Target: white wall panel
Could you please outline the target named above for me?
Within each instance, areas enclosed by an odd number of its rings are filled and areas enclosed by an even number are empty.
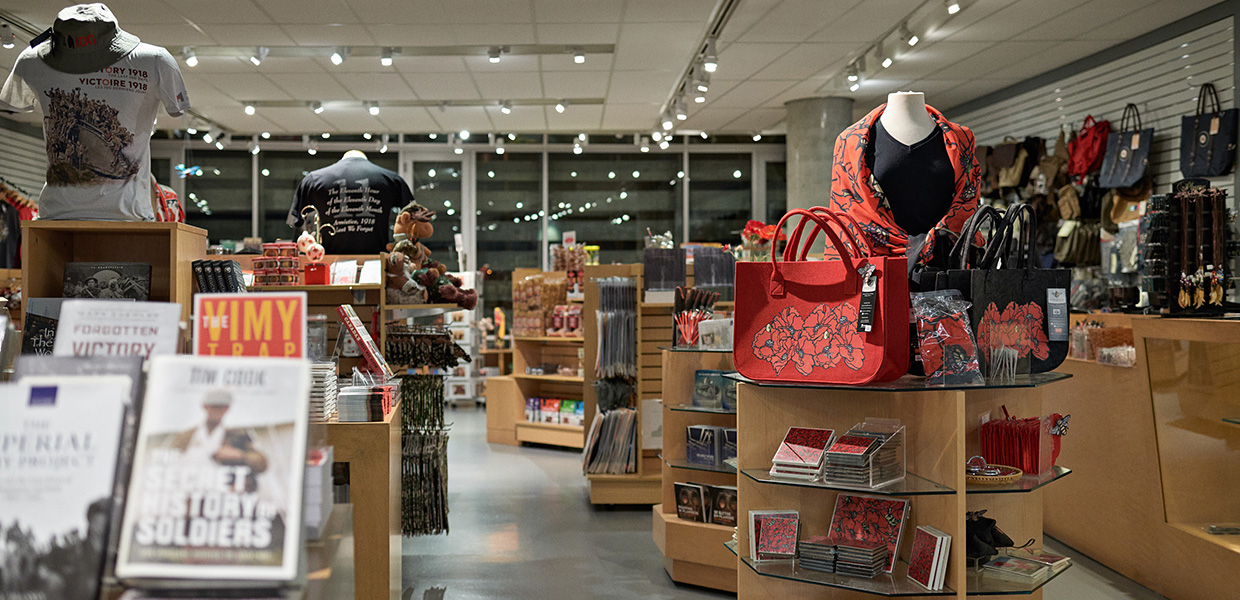
[[[36,200],[44,184],[47,165],[44,142],[42,138],[29,135],[0,127],[0,175],[14,183],[28,193],[31,200]]]

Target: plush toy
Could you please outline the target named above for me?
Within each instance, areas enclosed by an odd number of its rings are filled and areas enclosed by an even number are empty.
[[[387,256],[385,266],[388,301],[395,304],[422,304],[427,303],[427,288],[412,280],[409,259],[402,252],[392,252]]]
[[[431,222],[436,213],[414,202],[406,206],[398,216],[394,227],[395,243],[391,245],[386,267],[389,298],[406,298],[410,295],[421,296],[422,301],[393,300],[402,304],[437,303],[454,303],[470,311],[477,306],[477,291],[461,289],[463,282],[459,277],[447,275],[447,266],[431,258],[431,251],[419,241],[433,235],[434,229]]]

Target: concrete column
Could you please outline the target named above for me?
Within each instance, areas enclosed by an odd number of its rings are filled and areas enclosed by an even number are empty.
[[[841,97],[817,97],[794,100],[784,104],[787,110],[787,124],[786,143],[788,192],[787,209],[804,208],[828,204],[831,190],[831,175],[835,140],[841,132],[853,123],[853,99]]]

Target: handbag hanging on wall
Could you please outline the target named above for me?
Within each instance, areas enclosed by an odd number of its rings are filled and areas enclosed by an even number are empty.
[[[735,333],[733,355],[737,371],[752,380],[851,385],[895,380],[908,371],[908,330],[909,304],[907,260],[904,256],[874,256],[847,227],[848,217],[818,206],[811,210],[798,209],[787,212],[776,229],[782,230],[786,221],[797,216],[814,222],[816,226],[801,250],[801,236],[795,232],[784,251],[784,262],[780,263],[774,251],[769,262],[737,262],[736,269]],[[805,259],[809,246],[821,229],[841,259],[810,261]],[[844,244],[838,231],[851,243]]]
[[[1195,115],[1182,117],[1180,144],[1180,169],[1185,178],[1222,176],[1230,173],[1235,161],[1237,137],[1237,108],[1222,110],[1214,84],[1207,83],[1200,86],[1196,111]]]
[[[1153,128],[1142,129],[1138,106],[1130,103],[1125,107],[1119,131],[1113,132],[1108,136],[1106,151],[1099,174],[1099,185],[1104,188],[1132,187],[1145,175],[1153,136]]]
[[[1110,123],[1106,121],[1096,121],[1092,115],[1088,115],[1077,135],[1068,145],[1069,153],[1069,159],[1067,169],[1069,176],[1074,177],[1078,183],[1098,168],[1102,161],[1110,131]]]

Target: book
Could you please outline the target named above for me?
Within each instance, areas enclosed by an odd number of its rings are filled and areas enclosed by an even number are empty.
[[[207,275],[205,269],[205,260],[196,260],[191,262],[191,267],[198,290],[198,293],[209,293],[214,291],[209,285]]]
[[[829,429],[790,427],[773,458],[773,463],[778,465],[809,466],[818,467],[821,463],[824,451],[834,437],[834,431]]]
[[[842,493],[837,496],[828,532],[830,536],[838,540],[859,541],[881,541],[886,545],[888,556],[884,571],[890,573],[893,569],[902,536],[904,522],[909,518],[911,510],[910,502],[906,499],[855,495]]]
[[[60,317],[60,312],[64,299],[58,298],[27,298],[25,302],[25,320],[22,332],[22,345],[21,354],[51,355],[53,351]]]
[[[116,566],[117,577],[131,585],[177,585],[254,588],[257,582],[289,582],[296,577],[300,563],[310,369],[308,361],[257,357],[216,357],[177,355],[153,357],[150,364]]]
[[[560,405],[561,401],[557,399],[543,399],[541,408],[542,422],[549,424],[560,424]]]
[[[715,466],[721,464],[721,428],[707,425],[693,425],[686,428],[686,459],[688,463]]]
[[[764,520],[767,516],[790,515],[799,515],[798,511],[790,510],[752,510],[748,512],[748,522],[749,534],[748,538],[750,555],[751,560],[755,561],[770,560],[770,556],[765,558],[758,552],[758,547],[764,534],[763,528]]]
[[[234,260],[223,261],[224,270],[229,280],[230,291],[236,293],[244,293],[248,292],[244,279],[244,273],[240,263]]]
[[[674,489],[676,500],[677,516],[681,519],[698,522],[707,522],[707,507],[704,497],[703,485],[690,483],[674,482]]]
[[[58,331],[52,354],[59,356],[139,356],[146,358],[159,354],[176,354],[179,345],[181,306],[175,303],[97,300],[67,300],[62,306]]]
[[[228,293],[229,291],[224,279],[222,270],[218,261],[214,260],[209,260],[205,262],[207,270],[208,277],[211,283],[211,288],[214,293]]]
[[[1009,556],[997,556],[983,565],[983,570],[986,575],[1010,581],[1023,582],[1031,582],[1046,576],[1050,571],[1049,567],[1030,560]]]
[[[721,440],[721,461],[737,457],[737,430],[734,428],[723,428],[721,431],[722,435]]]
[[[350,335],[356,342],[372,371],[382,376],[384,380],[391,379],[394,375],[385,359],[378,349],[370,333],[358,317],[352,305],[342,305],[337,308],[337,312]],[[303,313],[302,321],[304,330],[305,317]],[[302,340],[306,339],[303,331]],[[304,307],[304,291],[302,295]]]
[[[760,523],[756,549],[760,559],[788,559],[796,557],[797,541],[799,534],[799,514],[795,513],[760,515],[756,518]]]
[[[5,527],[2,598],[54,598],[68,600],[93,600],[98,597],[106,558],[123,422],[132,384],[126,376],[62,376],[53,380],[30,378],[19,382],[0,385],[0,474],[0,523]]]
[[[915,531],[909,561],[908,577],[929,590],[934,590],[938,569],[939,552],[942,540],[924,527],[917,527]]]
[[[147,263],[125,262],[69,262],[64,265],[63,288],[63,297],[70,298],[89,299],[93,298],[112,299],[128,298],[133,300],[144,301],[149,299],[151,284],[151,265]]]
[[[723,379],[721,370],[700,369],[695,372],[695,384],[692,399],[692,406],[696,407],[716,409],[722,409]]]
[[[195,355],[224,356],[240,356],[302,358],[306,356],[307,325],[307,295],[304,291],[257,294],[243,293],[198,294],[194,296],[193,346]]]
[[[1071,564],[1071,558],[1065,556],[1047,553],[1040,550],[1027,550],[1018,554],[1016,557],[1041,564],[1050,568],[1052,573],[1056,573],[1062,570]]]
[[[736,486],[706,486],[706,497],[709,501],[709,507],[710,523],[731,527],[737,526],[737,490]]]

